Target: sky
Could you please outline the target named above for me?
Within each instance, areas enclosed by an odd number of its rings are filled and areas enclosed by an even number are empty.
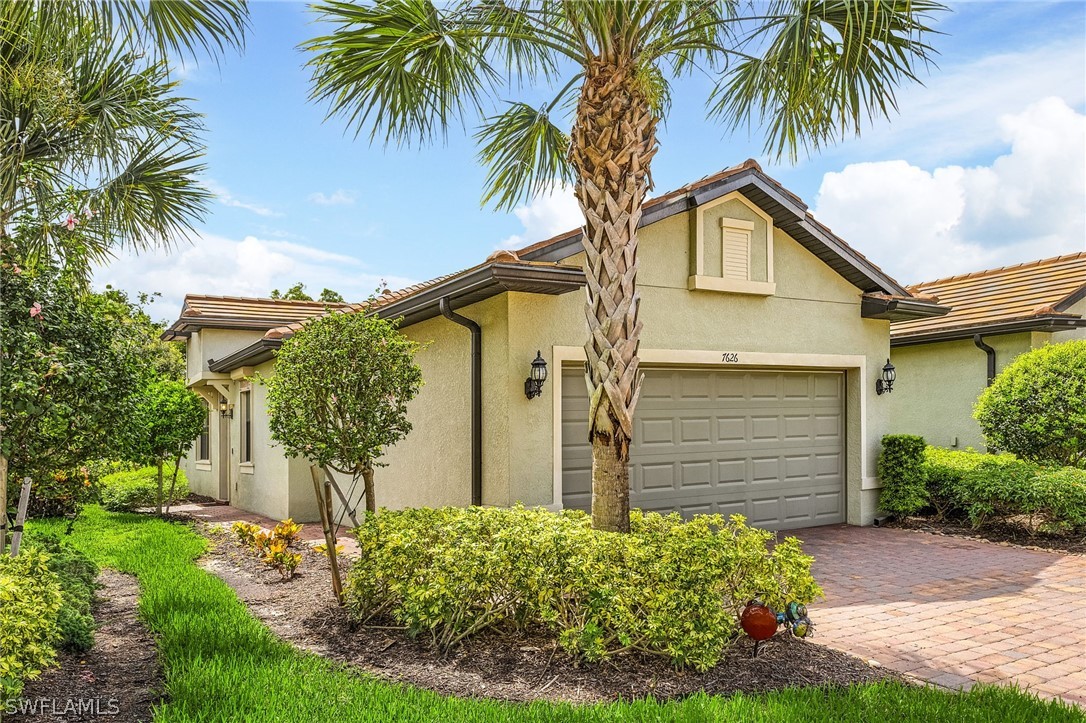
[[[759,128],[731,135],[705,118],[705,102],[712,80],[700,75],[678,81],[653,165],[654,193],[658,195],[750,158],[807,203],[817,218],[897,280],[909,283],[1084,250],[1086,242],[1086,2],[963,2],[939,17],[932,42],[941,54],[919,84],[898,90],[899,113],[864,129],[862,134],[794,164],[774,164],[764,155]],[[471,128],[451,127],[444,143],[418,149],[372,145],[308,98],[310,74],[298,45],[324,29],[303,3],[251,1],[252,25],[243,55],[228,55],[218,64],[175,64],[175,73],[195,109],[204,114],[207,170],[202,182],[216,195],[202,224],[172,249],[136,255],[125,251],[95,272],[95,285],[161,293],[154,316],[176,318],[186,293],[263,296],[301,280],[315,297],[326,286],[353,300],[365,299],[381,282],[396,288],[475,265],[499,248],[516,248],[581,225],[579,212],[568,190],[558,188],[507,214],[480,206],[485,172],[476,160]]]

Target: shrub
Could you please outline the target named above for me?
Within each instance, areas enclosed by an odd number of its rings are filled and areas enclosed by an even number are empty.
[[[979,397],[974,413],[990,446],[1013,453],[1021,458],[1041,464],[1086,467],[1086,339],[1044,346],[1018,356]]]
[[[554,632],[563,648],[594,661],[629,649],[665,656],[677,666],[705,670],[716,663],[727,645],[738,636],[738,612],[756,594],[779,609],[790,600],[807,603],[822,593],[809,573],[812,559],[802,553],[799,542],[791,537],[768,549],[772,533],[748,527],[741,517],[699,516],[686,523],[676,514],[632,513],[630,535],[593,530],[589,517],[578,511],[553,512],[521,508],[452,508],[387,511],[369,516],[355,532],[362,554],[348,576],[345,602],[352,617],[362,622],[388,615],[407,627],[409,635],[429,634],[434,644],[445,651],[471,635],[490,628],[544,626]]]
[[[130,471],[124,471],[106,475],[101,481],[101,503],[108,511],[132,511],[138,508],[154,506],[158,495],[157,468],[149,466]],[[188,494],[187,479],[184,472],[179,469],[177,485],[168,503],[175,504],[182,501]],[[164,474],[168,476],[173,475],[173,469],[168,465]]]
[[[32,484],[28,507],[28,518],[34,518],[70,516],[77,514],[82,505],[93,500],[97,492],[98,477],[86,465],[75,469],[55,471],[48,475],[39,475],[35,477]],[[11,491],[14,495],[19,489],[19,483],[11,485]]]
[[[241,521],[237,521],[232,524],[231,530],[239,544],[249,547],[253,546],[256,536],[262,532],[261,527],[258,525]]]
[[[266,546],[266,550],[262,560],[265,564],[279,572],[283,579],[290,580],[293,576],[295,571],[301,562],[301,554],[290,551],[286,542],[279,540],[273,540]]]
[[[60,636],[57,644],[60,649],[72,652],[85,652],[93,646],[95,625],[92,610],[99,571],[98,566],[84,554],[69,544],[52,535],[35,535],[28,542],[29,547],[43,551],[48,555],[47,565],[56,576],[61,587],[62,603],[57,620]]]
[[[914,514],[929,505],[929,497],[922,466],[924,459],[925,442],[922,437],[911,435],[887,435],[882,438],[882,448],[878,462],[878,472],[882,486],[879,501],[880,509],[890,513],[900,515]]]
[[[264,532],[259,525],[239,521],[232,524],[232,532],[239,543],[248,547],[261,558],[262,562],[280,573],[284,579],[290,580],[302,560],[301,554],[292,551],[301,541],[300,533],[304,526],[293,522],[292,517],[280,522],[269,532]]]
[[[0,556],[0,704],[20,694],[24,680],[36,677],[55,660],[55,645],[60,635],[57,618],[62,605],[61,587],[56,575],[48,568],[48,556],[39,550],[27,549],[17,557]]]
[[[959,515],[967,517],[976,528],[1017,516],[1031,516],[1030,531],[1039,520],[1050,527],[1078,529],[1086,526],[1086,471],[1071,467],[1045,468],[1020,460],[1008,453],[995,455],[968,451],[957,451],[927,447],[922,469],[933,505],[940,514],[946,516]]]

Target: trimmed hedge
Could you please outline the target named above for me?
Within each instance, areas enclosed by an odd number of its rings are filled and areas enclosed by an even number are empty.
[[[975,528],[1021,516],[1029,517],[1031,530],[1038,522],[1051,528],[1086,529],[1086,470],[1070,467],[1056,468],[1040,466],[1017,458],[1011,454],[991,454],[926,447],[919,461],[912,453],[915,438],[902,435],[884,437],[884,451],[880,459],[880,472],[883,476],[882,509],[900,514],[913,514],[928,509],[940,517],[966,517]],[[907,445],[911,454],[903,454],[900,449]]]
[[[905,515],[913,514],[927,505],[928,501],[927,487],[922,469],[926,444],[923,437],[912,435],[887,435],[882,438],[882,448],[878,461],[877,470],[882,483],[882,492],[880,496],[880,508],[892,514]]]
[[[362,557],[351,567],[346,586],[346,607],[355,620],[363,622],[388,616],[407,627],[409,635],[429,634],[434,644],[445,651],[480,631],[502,627],[545,627],[555,633],[560,646],[591,661],[624,651],[635,650],[667,657],[677,666],[710,669],[739,634],[738,615],[745,604],[756,595],[779,610],[790,600],[806,604],[822,594],[811,575],[812,557],[803,554],[798,539],[788,538],[769,549],[770,532],[746,526],[742,517],[698,516],[685,523],[678,514],[632,513],[629,535],[594,530],[583,512],[517,508],[452,508],[385,511],[371,516],[355,531]]]
[[[129,471],[122,471],[104,476],[101,481],[101,503],[108,511],[133,511],[141,507],[150,507],[155,505],[158,490],[157,467],[149,466]],[[176,487],[173,495],[167,502],[172,505],[181,502],[188,494],[187,479],[183,470],[179,470]],[[169,488],[173,473],[173,466],[168,464],[164,466],[164,495],[169,496]]]
[[[0,554],[0,704],[5,704],[22,691],[24,681],[34,678],[55,661],[55,646],[60,637],[58,618],[62,605],[61,584],[48,565],[48,555],[38,550],[27,549],[15,558]]]

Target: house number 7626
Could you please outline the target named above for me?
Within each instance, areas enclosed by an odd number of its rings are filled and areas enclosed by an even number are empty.
[[[739,363],[739,353],[734,353],[727,352],[723,353],[722,360],[725,363]]]

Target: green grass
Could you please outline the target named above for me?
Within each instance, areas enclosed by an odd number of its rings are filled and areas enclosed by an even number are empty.
[[[228,586],[192,562],[205,548],[205,540],[187,527],[147,516],[111,513],[91,507],[77,523],[72,542],[101,565],[137,575],[141,586],[140,613],[159,641],[169,700],[155,712],[157,721],[343,721],[513,721],[521,723],[540,721],[869,721],[1084,721],[1083,713],[1065,703],[1045,702],[1011,688],[983,687],[962,695],[894,684],[855,686],[845,689],[794,689],[753,696],[714,697],[701,695],[662,704],[650,700],[582,707],[545,703],[523,705],[444,697],[430,692],[377,680],[284,644],[251,615]],[[61,523],[43,522],[37,526],[61,528]]]

